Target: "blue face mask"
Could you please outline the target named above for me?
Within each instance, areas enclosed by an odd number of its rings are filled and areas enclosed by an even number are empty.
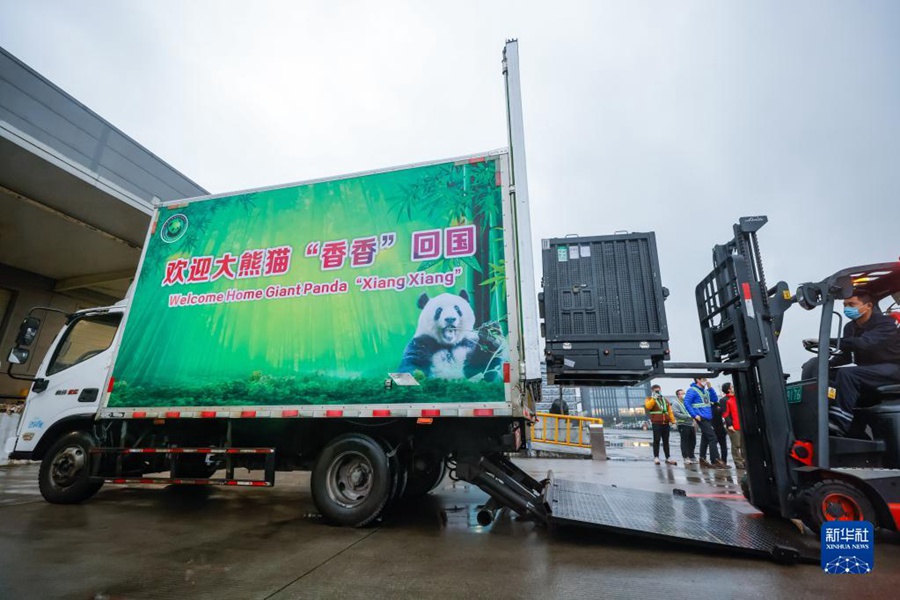
[[[858,308],[854,307],[845,306],[843,310],[845,316],[852,320],[856,320],[862,316]]]

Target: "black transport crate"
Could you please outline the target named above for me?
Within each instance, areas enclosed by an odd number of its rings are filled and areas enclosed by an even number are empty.
[[[628,385],[641,382],[662,371],[662,362],[669,354],[664,299],[668,292],[662,287],[655,235],[650,232],[588,237],[572,237],[543,240],[543,291],[539,299],[542,332],[546,340],[546,356],[548,377],[553,383],[591,385]]]

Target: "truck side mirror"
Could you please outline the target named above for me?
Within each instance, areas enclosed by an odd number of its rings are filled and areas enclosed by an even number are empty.
[[[18,347],[31,345],[34,341],[41,323],[40,319],[30,316],[25,318],[20,326],[15,343]]]
[[[11,364],[23,364],[28,361],[30,351],[24,348],[16,347],[10,351],[8,358],[8,362]]]

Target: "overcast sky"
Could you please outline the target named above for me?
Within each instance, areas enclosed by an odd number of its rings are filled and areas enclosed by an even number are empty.
[[[519,37],[527,155],[535,241],[568,234],[595,235],[621,230],[656,231],[660,250],[674,360],[702,360],[693,286],[711,269],[711,245],[731,239],[731,225],[742,215],[766,214],[771,222],[759,233],[769,285],[818,280],[843,267],[898,259],[900,251],[900,2],[725,2],[415,2],[37,1],[0,0],[0,44],[199,184],[216,193],[479,152],[506,146],[501,50],[506,37]],[[816,317],[796,307],[789,313],[781,346],[786,369],[797,375],[806,357],[799,340],[816,335]]]

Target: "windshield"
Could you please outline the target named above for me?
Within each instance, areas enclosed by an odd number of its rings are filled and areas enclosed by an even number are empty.
[[[69,368],[102,352],[110,347],[121,319],[121,313],[113,314],[99,314],[82,317],[70,325],[55,353],[46,373],[49,376]]]

